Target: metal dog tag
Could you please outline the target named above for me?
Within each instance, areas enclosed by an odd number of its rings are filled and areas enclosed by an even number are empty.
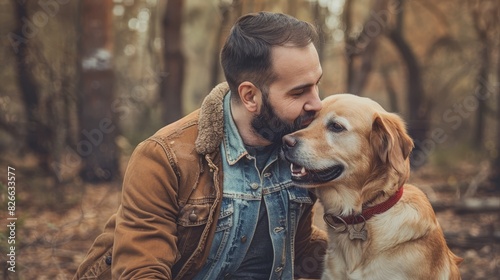
[[[350,240],[359,239],[366,241],[367,237],[367,232],[365,228],[364,230],[364,226],[361,230],[357,231],[354,227],[349,227],[349,236]]]

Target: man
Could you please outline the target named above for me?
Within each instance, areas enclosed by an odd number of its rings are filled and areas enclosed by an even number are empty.
[[[261,12],[241,17],[233,27],[221,52],[221,62],[227,82],[219,85],[206,97],[200,109],[165,127],[137,147],[130,159],[124,179],[122,203],[116,214],[108,222],[103,233],[98,237],[77,272],[74,279],[124,279],[290,279],[296,277],[319,278],[326,244],[324,233],[312,225],[312,208],[315,200],[307,190],[295,187],[290,180],[289,163],[279,157],[281,138],[286,134],[308,125],[322,106],[317,91],[322,72],[317,52],[313,44],[317,36],[315,29],[309,24],[283,14]]]

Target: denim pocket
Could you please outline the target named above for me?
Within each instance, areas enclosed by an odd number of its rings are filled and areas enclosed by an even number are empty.
[[[290,187],[292,188],[287,189],[289,197],[290,202],[290,207],[291,209],[295,209],[303,207],[304,205],[308,205],[313,204],[313,200],[311,199],[309,191],[307,189],[295,187]]]
[[[212,243],[210,253],[208,259],[211,261],[215,261],[219,259],[222,254],[225,247],[228,241],[230,235],[230,231],[233,225],[233,221],[234,207],[233,199],[229,198],[223,198],[221,204],[220,214],[218,220],[215,234]]]

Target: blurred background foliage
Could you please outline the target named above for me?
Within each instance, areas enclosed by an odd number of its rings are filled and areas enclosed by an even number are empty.
[[[449,170],[461,162],[478,163],[488,161],[491,181],[498,180],[500,133],[500,3],[496,0],[366,0],[283,0],[273,1],[251,0],[86,0],[82,1],[66,0],[0,0],[0,65],[0,153],[4,162],[14,157],[34,164],[36,174],[46,174],[50,184],[56,185],[82,179],[88,182],[111,181],[121,177],[121,158],[130,154],[136,144],[163,126],[196,109],[210,90],[223,79],[219,63],[219,51],[232,24],[239,16],[251,12],[264,10],[287,13],[317,25],[322,39],[317,45],[324,73],[320,88],[322,97],[344,91],[370,97],[381,103],[387,110],[399,113],[408,122],[409,130],[417,145],[412,157],[414,169],[426,165],[444,166]]]

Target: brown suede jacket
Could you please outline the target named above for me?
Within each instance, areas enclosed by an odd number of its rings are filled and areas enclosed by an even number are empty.
[[[208,255],[218,219],[222,194],[223,173],[219,148],[223,135],[223,97],[229,90],[226,82],[216,86],[205,99],[200,109],[179,120],[161,129],[151,137],[139,144],[130,158],[123,182],[122,202],[117,212],[108,221],[102,234],[97,237],[73,279],[192,279],[203,266]],[[295,273],[297,277],[320,278],[326,243],[326,234],[312,225],[312,205],[307,205],[310,209],[302,216],[296,236],[295,253]]]

